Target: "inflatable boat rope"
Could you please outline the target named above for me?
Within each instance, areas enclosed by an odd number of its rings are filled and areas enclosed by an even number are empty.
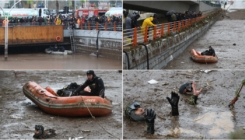
[[[100,123],[97,122],[95,116],[93,116],[90,110],[86,104],[85,105],[91,116],[95,121],[97,124],[98,125],[105,131],[112,136],[118,139],[120,138],[118,138],[109,132],[102,126],[101,127]],[[84,100],[82,96],[81,95],[82,99],[83,103],[84,101]]]

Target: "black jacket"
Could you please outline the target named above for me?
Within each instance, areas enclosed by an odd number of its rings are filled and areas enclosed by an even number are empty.
[[[104,84],[102,79],[101,78],[96,76],[97,75],[93,75],[93,79],[91,80],[86,80],[85,83],[75,90],[75,93],[79,93],[79,92],[84,90],[84,87],[85,89],[88,85],[90,87],[91,91],[91,95],[98,95],[99,97],[99,93],[103,90],[105,90]]]

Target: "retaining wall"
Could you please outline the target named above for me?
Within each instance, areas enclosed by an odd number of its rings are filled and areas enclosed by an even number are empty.
[[[201,25],[196,25],[181,33],[162,39],[155,40],[150,43],[146,44],[146,48],[142,45],[136,46],[138,47],[128,49],[124,49],[123,58],[123,69],[162,69],[172,60],[178,56],[194,41],[198,38],[200,37],[215,23],[219,16],[214,17],[216,18],[213,17],[208,20],[202,21],[205,22]],[[148,52],[148,60],[147,57],[147,50]]]

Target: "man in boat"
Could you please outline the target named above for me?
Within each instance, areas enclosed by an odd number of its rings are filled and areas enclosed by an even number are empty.
[[[125,112],[126,118],[127,116],[130,120],[138,122],[143,121],[145,121],[147,125],[147,133],[155,134],[154,133],[154,123],[156,116],[156,115],[153,109],[146,109],[146,111],[142,108],[141,108],[139,103],[138,102],[134,102],[131,104],[127,105],[126,110],[125,108]]]
[[[215,51],[211,46],[209,46],[209,50],[207,50],[201,53],[201,55],[203,55],[214,56],[215,57],[216,56]]]
[[[196,84],[193,80],[193,82],[189,82],[184,84],[180,86],[179,91],[180,94],[189,94],[193,95],[191,96],[189,104],[194,105],[198,104],[196,102],[199,94],[201,93],[202,89],[202,88],[198,90],[196,88]]]
[[[74,96],[78,95],[79,97],[79,95],[88,96],[102,96],[100,97],[104,98],[104,93],[105,89],[103,81],[101,78],[96,76],[93,70],[90,70],[86,72],[87,76],[87,81],[86,79],[85,83],[80,86],[74,91],[72,95]]]

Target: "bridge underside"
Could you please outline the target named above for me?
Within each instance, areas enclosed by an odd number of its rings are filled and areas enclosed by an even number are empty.
[[[130,9],[139,11],[154,12],[154,13],[163,14],[167,12],[167,11],[174,10],[177,12],[183,13],[184,11],[189,10],[198,10],[199,8],[199,4],[198,2],[190,1],[124,1],[123,4],[124,9]]]

